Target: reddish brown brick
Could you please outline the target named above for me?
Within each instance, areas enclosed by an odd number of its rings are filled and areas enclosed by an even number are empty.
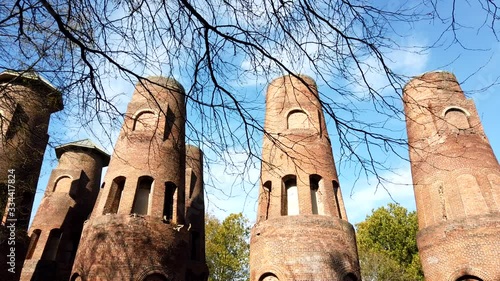
[[[48,139],[47,131],[51,114],[63,108],[61,93],[44,79],[32,72],[19,73],[11,71],[0,72],[0,190],[0,214],[2,218],[2,225],[0,225],[0,280],[18,280],[20,271],[23,263],[29,241],[27,232],[35,194],[43,158]],[[8,245],[4,235],[11,235],[5,226],[7,218],[6,206],[8,197],[6,192],[8,187],[9,170],[15,171],[11,175],[15,175],[15,194],[14,198],[15,209],[16,243],[15,247],[16,259],[16,274],[8,272],[7,260],[6,256],[12,245]]]
[[[204,255],[201,251],[204,234],[204,213],[199,211],[203,206],[203,192],[201,151],[193,146],[188,149],[188,171],[186,171],[185,120],[184,89],[175,80],[160,77],[151,77],[146,80],[139,82],[129,104],[122,129],[113,154],[95,207],[89,221],[85,224],[80,244],[73,268],[72,280],[156,280],[205,281],[208,276]],[[191,192],[185,193],[187,174],[192,188],[188,187]],[[186,218],[186,201],[189,207]]]
[[[109,163],[109,156],[88,140],[84,140],[56,147],[56,154],[59,159],[58,165],[52,172],[44,195],[30,229],[31,241],[21,275],[21,280],[69,280],[71,270],[78,245],[84,222],[90,215],[98,194],[102,168]]]
[[[265,135],[263,146],[261,182],[257,222],[252,231],[250,246],[250,281],[293,280],[343,280],[360,280],[359,265],[353,227],[348,223],[340,190],[330,142],[315,82],[311,78],[304,76],[295,77],[285,76],[274,80],[268,87],[266,101]]]
[[[404,88],[404,97],[411,165],[419,224],[419,230],[417,241],[426,281],[482,280],[487,281],[496,281],[500,280],[500,184],[500,167],[484,132],[473,101],[466,98],[453,74],[445,72],[431,72],[412,79]]]

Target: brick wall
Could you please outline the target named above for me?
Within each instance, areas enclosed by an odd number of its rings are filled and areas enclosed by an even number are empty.
[[[420,231],[417,240],[426,281],[455,281],[466,275],[471,280],[500,281],[500,263],[498,258],[500,251],[500,167],[483,130],[473,101],[467,99],[453,74],[446,72],[431,72],[413,79],[405,86],[404,97],[411,165]]]

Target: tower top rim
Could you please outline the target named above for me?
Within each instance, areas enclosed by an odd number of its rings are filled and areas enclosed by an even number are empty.
[[[310,90],[306,92],[313,94],[317,98],[319,98],[318,88],[316,83],[314,79],[308,75],[300,74],[291,74],[287,75],[283,75],[272,80],[269,84],[267,88],[266,95],[266,100],[271,98],[272,88],[278,88],[282,87],[287,84],[300,83],[299,85],[304,85]]]
[[[54,86],[47,80],[34,71],[25,71],[21,72],[9,70],[0,73],[0,82],[8,82],[13,80],[19,77],[31,80],[38,82],[40,82],[46,87],[52,91],[54,92],[58,92],[58,89]]]
[[[436,89],[437,90],[443,90],[448,93],[449,94],[457,94],[465,98],[465,96],[461,88],[457,78],[454,73],[448,71],[442,70],[432,71],[426,72],[422,74],[414,76],[409,80],[403,88],[403,98],[408,101],[408,98],[418,100],[425,100],[435,96],[440,95],[439,92],[431,91],[433,95],[429,94],[429,90]],[[423,92],[423,95],[418,94]],[[424,89],[422,92],[422,87]],[[425,90],[426,87],[428,90]]]
[[[202,152],[201,148],[195,145],[191,144],[186,144],[186,150],[189,150],[198,151]]]
[[[442,69],[436,69],[438,70],[433,70],[424,72],[413,76],[410,78],[417,78],[428,75],[435,74],[442,74],[453,75],[451,76],[455,77],[454,73],[450,71]]]
[[[64,106],[63,105],[62,96],[60,91],[46,79],[40,75],[36,72],[32,71],[22,71],[22,72],[10,70],[7,70],[0,73],[0,83],[10,83],[18,81],[19,84],[24,85],[29,85],[26,80],[40,85],[46,90],[48,98],[54,101],[50,103],[54,112],[62,110]]]
[[[149,82],[166,88],[170,90],[177,90],[184,94],[185,90],[181,83],[179,82],[175,79],[171,77],[157,76],[149,76],[145,78],[144,77],[143,81],[138,81],[135,86],[140,86],[145,82]]]
[[[85,139],[77,141],[76,141],[65,144],[55,147],[56,157],[59,159],[63,153],[68,152],[66,151],[83,150],[92,150],[96,152],[103,159],[104,165],[106,167],[109,163],[110,159],[110,155],[97,145],[89,139]]]
[[[444,70],[436,70],[434,71],[430,71],[417,75],[411,77],[404,87],[405,89],[410,86],[410,84],[414,83],[418,81],[427,82],[449,81],[455,81],[458,85],[458,81],[454,73]]]
[[[288,79],[289,81],[292,79],[298,80],[302,79],[305,82],[312,85],[312,86],[317,87],[315,80],[310,76],[305,74],[299,74],[289,74],[277,77],[272,80],[269,84],[270,85],[277,83],[281,80],[283,80]]]

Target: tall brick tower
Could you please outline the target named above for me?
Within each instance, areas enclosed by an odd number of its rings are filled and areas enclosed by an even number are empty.
[[[44,280],[65,281],[69,280],[72,267],[84,222],[91,212],[99,192],[102,168],[109,164],[109,156],[89,140],[83,140],[63,145],[56,148],[56,154],[59,159],[59,164],[52,172],[44,195],[30,229],[31,241],[21,275],[21,280]]]
[[[0,229],[0,280],[17,280],[23,263],[28,244],[27,232],[35,193],[44,153],[48,140],[47,132],[51,113],[57,112],[63,108],[61,93],[44,79],[32,72],[20,73],[10,71],[0,72],[0,210],[2,218]],[[6,236],[11,237],[15,232],[15,245],[9,243]],[[7,261],[5,253],[15,252],[15,258],[10,257]],[[8,262],[16,266],[6,268]],[[15,273],[6,270],[15,267]]]
[[[190,256],[187,268],[186,281],[206,281],[208,278],[208,268],[206,263],[205,248],[205,218],[204,192],[203,169],[203,153],[199,148],[191,145],[186,145],[186,223],[189,227],[190,239]]]
[[[142,281],[163,280],[185,280],[191,252],[189,227],[185,221],[185,188],[186,168],[184,88],[173,79],[158,77],[151,77],[146,81],[140,81],[137,85],[126,113],[124,123],[115,147],[97,202],[90,219],[85,224],[73,269],[71,280],[138,280]]]
[[[417,242],[426,281],[454,281],[473,280],[496,281],[500,279],[500,167],[483,130],[473,101],[466,99],[454,75],[447,72],[430,72],[414,78],[405,86],[404,97],[411,166],[420,229],[417,238]]]
[[[289,280],[312,280],[347,281],[360,280],[360,276],[354,229],[347,219],[339,185],[330,142],[315,82],[311,78],[304,76],[295,77],[286,76],[275,79],[269,86],[266,97],[265,135],[263,145],[261,180],[257,222],[252,231],[250,245],[250,281]]]

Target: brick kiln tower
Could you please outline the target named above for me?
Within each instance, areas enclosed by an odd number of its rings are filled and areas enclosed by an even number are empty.
[[[473,280],[496,281],[500,279],[500,167],[481,126],[480,120],[472,100],[466,99],[454,75],[447,72],[431,72],[412,79],[404,88],[404,97],[412,173],[420,231],[417,237],[417,241],[426,281],[454,281]]]
[[[19,73],[11,71],[0,72],[0,195],[0,214],[2,218],[2,224],[0,228],[0,280],[17,280],[24,260],[28,242],[27,232],[35,193],[44,153],[48,140],[47,132],[51,113],[57,112],[63,108],[61,93],[44,79],[32,72]],[[11,246],[15,246],[15,273],[8,272],[6,257],[3,253],[11,252]],[[7,245],[7,237],[12,229],[5,226],[15,224],[15,245]],[[15,199],[7,204],[10,194]],[[9,189],[9,179],[11,184]],[[12,219],[16,219],[15,223]]]
[[[69,280],[73,263],[84,222],[91,212],[99,192],[102,168],[109,164],[109,156],[89,140],[84,140],[63,145],[56,148],[56,155],[59,159],[59,164],[52,172],[44,195],[30,229],[31,240],[21,276],[21,280],[44,280],[65,281]]]
[[[185,281],[206,281],[208,278],[208,268],[206,263],[205,250],[205,216],[204,193],[203,168],[203,153],[199,148],[191,145],[186,145],[186,152],[186,224],[190,229],[190,245],[189,260],[187,267],[186,277]]]
[[[139,82],[129,104],[122,129],[96,204],[90,219],[85,223],[79,247],[73,268],[72,280],[137,280],[141,281],[166,280],[206,280],[207,276],[196,277],[200,272],[200,268],[192,264],[204,263],[201,251],[201,239],[204,234],[196,223],[196,232],[191,232],[185,217],[185,202],[192,203],[190,199],[185,199],[186,165],[184,88],[173,79],[158,77],[150,77],[148,81],[144,80]],[[189,148],[190,155],[196,155],[190,158],[191,179],[201,179],[201,152]],[[198,182],[193,182],[192,200],[198,202],[193,196],[203,196]],[[191,250],[191,240],[198,243],[196,250]],[[191,204],[191,212],[200,206]],[[191,263],[191,258],[199,260]]]
[[[263,145],[261,180],[257,222],[252,231],[250,245],[250,281],[293,280],[312,280],[347,281],[360,280],[360,276],[354,229],[347,219],[339,185],[330,142],[315,82],[311,78],[304,76],[285,76],[274,80],[268,87],[266,101],[265,135]]]

